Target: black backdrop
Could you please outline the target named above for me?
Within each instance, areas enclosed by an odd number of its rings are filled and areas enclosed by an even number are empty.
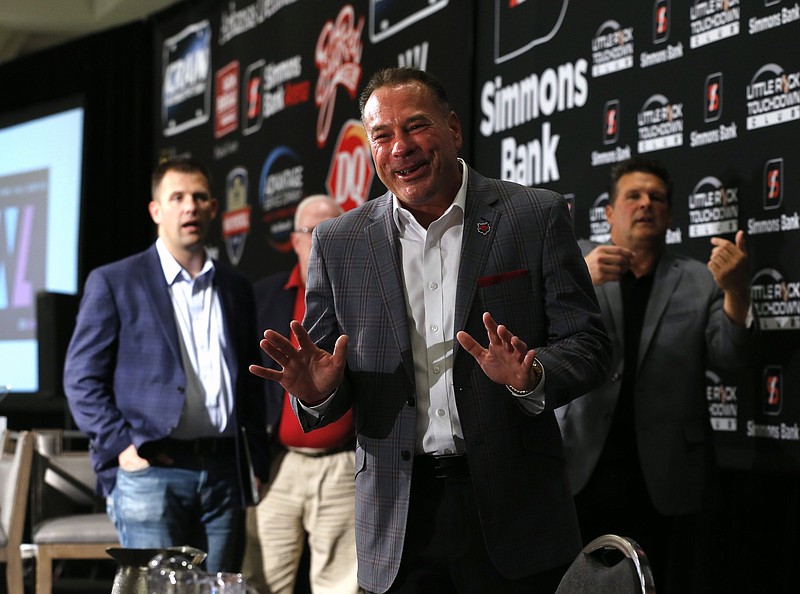
[[[571,200],[578,236],[601,238],[606,231],[601,214],[609,166],[627,155],[647,151],[667,164],[675,176],[675,221],[669,237],[672,249],[707,259],[709,232],[731,237],[735,227],[748,231],[754,299],[766,339],[753,371],[731,379],[709,371],[707,397],[717,436],[722,483],[714,515],[715,544],[729,559],[720,577],[731,592],[763,592],[790,587],[798,532],[798,311],[798,159],[798,4],[792,0],[593,2],[586,0],[442,0],[436,1],[230,0],[183,2],[145,23],[135,23],[0,66],[0,110],[14,110],[38,102],[81,94],[87,99],[87,139],[81,280],[94,267],[141,249],[154,239],[146,210],[149,174],[158,157],[188,152],[210,163],[224,212],[211,247],[254,279],[294,263],[285,243],[291,209],[303,195],[329,191],[349,206],[383,191],[363,159],[363,140],[356,125],[356,93],[376,68],[403,63],[426,67],[447,83],[467,136],[464,157],[482,172],[553,188]],[[35,410],[34,397],[21,404],[10,398],[3,405],[11,427],[44,426],[49,421]]]
[[[426,68],[442,77],[460,114],[470,114],[472,48],[474,35],[471,1],[366,1],[288,0],[268,2],[208,2],[158,18],[153,41],[153,76],[157,82],[153,95],[155,149],[159,157],[190,153],[211,165],[224,212],[215,242],[221,256],[255,278],[288,267],[294,260],[288,240],[295,205],[305,196],[318,192],[334,195],[346,210],[384,191],[374,172],[357,106],[358,93],[374,70],[401,62]]]
[[[656,0],[651,2],[526,1],[450,2],[288,0],[280,2],[208,2],[157,18],[153,39],[153,79],[154,149],[160,157],[188,152],[211,164],[224,211],[214,242],[217,253],[256,279],[293,263],[288,241],[294,207],[305,195],[326,191],[348,209],[383,191],[370,163],[366,141],[358,123],[357,94],[373,71],[384,66],[413,63],[443,78],[465,127],[464,155],[480,172],[555,189],[569,198],[578,236],[604,241],[608,232],[603,213],[609,167],[628,156],[645,152],[662,160],[675,175],[674,220],[667,239],[673,249],[707,260],[713,235],[731,238],[737,229],[746,229],[751,257],[752,295],[766,341],[754,368],[732,377],[708,370],[706,392],[722,466],[794,472],[800,463],[800,404],[798,400],[800,315],[800,267],[792,256],[800,247],[798,124],[800,120],[800,64],[788,49],[800,30],[800,5],[770,0],[743,4]]]
[[[632,154],[647,154],[662,160],[674,175],[673,224],[667,236],[672,248],[705,261],[710,255],[709,237],[717,235],[732,239],[737,228],[746,230],[750,254],[752,297],[764,335],[764,346],[752,372],[726,378],[709,369],[707,376],[707,397],[722,465],[797,471],[800,460],[800,269],[796,255],[800,246],[800,150],[800,52],[793,51],[800,28],[800,4],[776,0],[712,2],[655,0],[647,2],[598,2],[560,0],[547,3],[478,2],[473,115],[474,163],[482,171],[530,185],[546,185],[570,197],[578,236],[604,241],[608,236],[602,207],[608,199],[606,180],[612,164]]]

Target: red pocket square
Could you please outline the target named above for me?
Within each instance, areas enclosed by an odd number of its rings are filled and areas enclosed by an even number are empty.
[[[528,269],[518,269],[511,271],[483,277],[480,277],[477,282],[478,287],[482,288],[509,280],[528,275]]]

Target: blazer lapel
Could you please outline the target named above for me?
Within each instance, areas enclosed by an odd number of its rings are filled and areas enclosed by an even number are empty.
[[[620,285],[618,281],[605,283],[595,288],[599,303],[603,312],[608,312],[608,318],[603,321],[608,325],[608,329],[612,336],[613,340],[621,342],[624,332],[624,314],[622,306],[622,298]]]
[[[401,275],[403,266],[399,251],[396,226],[392,217],[392,196],[388,193],[378,200],[385,200],[383,207],[376,209],[374,222],[364,229],[370,263],[376,275],[378,286],[388,317],[388,323],[394,336],[410,379],[414,383],[414,373],[404,286]]]
[[[644,316],[639,348],[637,369],[641,367],[653,337],[668,304],[680,281],[683,272],[675,260],[667,254],[663,254],[656,269],[651,293]]]
[[[491,206],[498,198],[481,180],[483,178],[470,169],[465,208],[460,264],[456,297],[454,324],[456,332],[465,328],[468,315],[472,307],[477,289],[477,281],[485,265],[493,243],[495,231],[498,227],[500,212]],[[460,345],[456,342],[455,346],[457,350]]]
[[[150,294],[153,317],[159,320],[159,325],[171,350],[177,361],[181,363],[181,358],[178,334],[173,312],[173,308],[168,289],[156,248],[153,246],[146,254],[143,276],[143,281],[147,290]]]

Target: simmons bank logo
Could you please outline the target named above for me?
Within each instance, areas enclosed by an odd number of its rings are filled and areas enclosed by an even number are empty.
[[[176,35],[165,40],[163,44],[162,61],[162,128],[164,136],[173,136],[193,127],[203,124],[210,118],[211,70],[211,28],[208,19],[188,26]]]
[[[716,121],[721,117],[723,105],[723,72],[717,72],[707,76],[705,80],[704,89],[704,121],[707,123]]]
[[[250,230],[251,208],[247,203],[248,187],[248,171],[243,167],[236,167],[227,174],[226,179],[224,209],[222,215],[222,234],[229,260],[234,266],[238,265],[244,250],[245,241]]]
[[[779,416],[782,411],[786,393],[784,385],[784,374],[782,365],[766,365],[763,370],[760,397],[761,413],[768,418]],[[779,423],[766,421],[758,424],[753,420],[747,420],[746,437],[788,441],[800,441],[800,425],[796,422],[791,424],[784,422]]]
[[[751,17],[748,21],[748,33],[752,35],[780,27],[796,21],[800,20],[800,3],[796,3],[791,8],[783,7],[778,11],[762,17]],[[782,0],[765,0],[764,5],[766,7],[780,3]]]
[[[591,73],[594,78],[631,68],[634,64],[634,27],[623,27],[616,20],[608,20],[601,24],[591,41],[592,59],[592,66]]]
[[[661,94],[653,94],[645,101],[637,115],[638,131],[638,153],[644,153],[677,147],[683,145],[683,132],[684,128],[683,111],[683,103],[671,103],[668,98]]]
[[[602,142],[607,148],[601,151],[592,151],[591,156],[591,165],[594,166],[606,165],[619,162],[631,157],[632,151],[630,145],[620,146],[610,146],[615,144],[619,141],[621,122],[621,109],[619,99],[613,99],[606,102],[603,108],[601,121],[602,135]]]
[[[723,72],[715,72],[706,77],[703,87],[702,103],[704,116],[703,120],[705,124],[714,124],[720,119],[723,112]],[[735,139],[738,137],[738,131],[737,124],[732,121],[728,124],[718,124],[713,128],[706,130],[692,130],[689,135],[689,145],[693,148]]]
[[[328,174],[325,185],[329,195],[333,197],[345,212],[362,204],[367,200],[374,175],[369,143],[363,126],[359,120],[351,119],[342,126],[334,149]]]
[[[607,102],[604,107],[603,118],[603,144],[607,145],[612,144],[617,142],[619,137],[620,117],[620,103],[618,99],[614,99]]]
[[[293,218],[297,205],[304,196],[304,167],[295,151],[285,146],[279,146],[272,150],[264,162],[259,179],[259,198],[263,214],[263,220],[267,228],[267,242],[278,251],[286,253],[291,250],[290,238],[294,223]]]
[[[546,68],[542,73],[532,73],[520,80],[506,83],[499,74],[481,84],[480,106],[481,114],[478,130],[483,137],[509,133],[500,140],[500,175],[504,179],[526,185],[556,181],[560,179],[557,151],[561,135],[553,132],[550,120],[542,121],[540,126],[541,134],[539,138],[519,140],[508,131],[554,114],[582,107],[586,104],[588,96],[588,82],[586,77],[588,63],[585,59]]]
[[[652,28],[653,34],[653,44],[662,48],[652,52],[642,52],[639,57],[639,63],[640,67],[644,68],[678,59],[684,57],[684,47],[682,42],[664,46],[663,45],[669,38],[671,17],[669,0],[656,0],[654,4]]]
[[[241,102],[242,108],[242,120],[243,124],[242,131],[243,135],[248,135],[260,130],[263,120],[262,99],[263,71],[265,60],[261,59],[248,65],[244,75],[242,89],[243,97]]]
[[[770,210],[779,208],[783,202],[783,180],[784,162],[782,157],[768,160],[765,164],[764,168],[763,183],[763,206],[764,210]]]
[[[749,235],[795,231],[800,230],[800,213],[796,211],[789,213],[771,213],[783,206],[784,186],[784,161],[782,157],[767,160],[764,166],[763,181],[763,210],[769,214],[775,214],[771,218],[761,219],[749,218],[747,222],[747,231]]]
[[[670,17],[670,0],[656,0],[653,9],[653,44],[659,44],[664,42],[669,38],[671,18]]]
[[[780,272],[773,268],[763,268],[754,275],[751,284],[751,298],[761,329],[781,331],[800,329],[800,282],[786,280]]]
[[[318,38],[315,50],[315,62],[319,70],[319,74],[315,91],[315,104],[319,108],[316,137],[318,147],[322,148],[327,141],[331,126],[336,99],[336,91],[339,86],[344,87],[351,99],[355,99],[362,73],[361,61],[363,48],[361,37],[364,24],[364,16],[357,18],[353,7],[349,4],[343,6],[338,15],[335,22],[330,20],[325,23]]]
[[[690,39],[690,47],[694,49],[699,47],[735,36],[740,32],[740,19],[741,15],[740,0],[693,0],[689,8],[690,28],[691,32]]]
[[[543,2],[536,0],[495,0],[494,43],[494,64],[500,64],[525,53],[537,46],[547,43],[557,35],[563,23],[569,3],[569,0],[550,0]],[[403,3],[414,4],[421,3],[403,0]]]
[[[762,66],[753,76],[746,89],[746,98],[747,116],[746,125],[749,130],[787,123],[800,119],[800,71],[787,72],[780,66],[774,63],[769,63]]]
[[[706,382],[706,399],[712,427],[715,431],[736,431],[737,427],[738,403],[737,386],[724,384],[719,375],[710,370],[706,370],[705,376]]]
[[[302,58],[299,54],[277,62],[269,62],[264,66],[263,75],[263,114],[265,119],[277,114],[290,107],[309,102],[311,84],[309,80],[299,78],[303,75]]]
[[[762,384],[762,412],[767,415],[778,415],[782,411],[783,403],[783,368],[779,365],[768,365],[763,369]]]
[[[738,187],[725,187],[717,177],[707,176],[698,181],[688,198],[689,216],[689,238],[704,237],[736,232],[738,228]]]

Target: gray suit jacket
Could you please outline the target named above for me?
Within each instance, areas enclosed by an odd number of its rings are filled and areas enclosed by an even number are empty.
[[[470,170],[456,302],[456,330],[464,329],[485,345],[488,339],[480,317],[486,310],[533,347],[546,371],[546,410],[537,416],[527,415],[504,386],[490,382],[471,356],[455,343],[454,389],[485,539],[493,561],[501,573],[513,579],[570,562],[580,549],[580,538],[569,488],[560,433],[552,410],[596,385],[606,375],[609,343],[603,328],[587,269],[578,249],[565,200],[553,193],[489,179]],[[336,419],[352,404],[357,434],[356,461],[356,528],[360,584],[369,591],[385,592],[396,578],[403,548],[413,462],[417,413],[413,364],[397,230],[392,218],[392,196],[387,194],[316,228],[308,277],[306,325],[315,323],[311,337],[329,352],[340,333],[350,336],[345,383],[337,392],[319,426]],[[303,414],[299,415],[306,430],[312,428]]]
[[[656,269],[652,290],[645,314],[639,348],[635,404],[635,426],[644,478],[654,506],[663,515],[677,515],[698,512],[701,507],[713,461],[713,443],[705,392],[705,372],[709,365],[720,371],[740,369],[748,364],[754,332],[732,324],[723,311],[723,293],[715,283],[705,264],[688,257],[664,253]],[[595,287],[606,327],[613,344],[612,370],[603,385],[556,411],[567,454],[569,477],[575,494],[586,485],[596,465],[610,428],[620,389],[624,362],[622,301],[619,282],[610,282]],[[598,244],[580,241],[585,254]]]

